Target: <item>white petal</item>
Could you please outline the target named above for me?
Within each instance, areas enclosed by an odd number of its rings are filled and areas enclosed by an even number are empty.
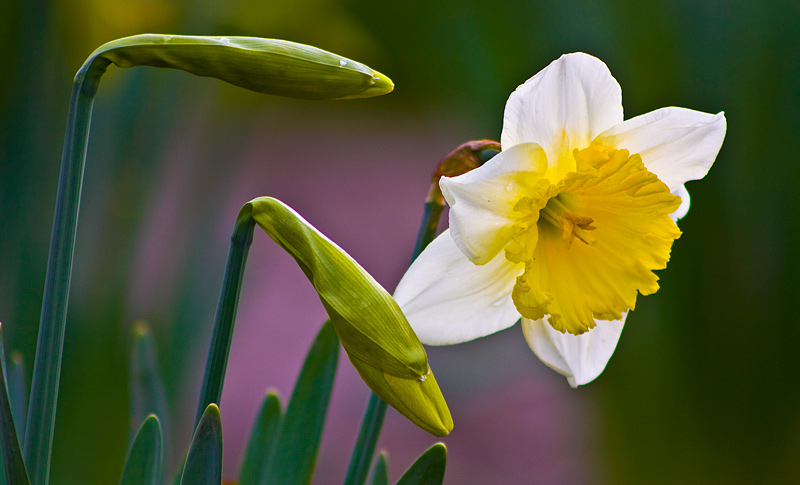
[[[657,175],[674,192],[687,181],[699,179],[705,176],[713,163],[721,147],[726,131],[726,120],[723,112],[715,115],[678,107],[668,107],[659,109],[623,122],[598,136],[597,141],[611,147],[628,149],[631,153],[640,153],[647,169]]]
[[[600,133],[622,122],[623,118],[621,88],[602,61],[585,53],[564,54],[516,89],[508,99],[505,110],[501,144],[505,148],[524,142],[535,142],[543,147],[551,163],[555,162],[559,155],[570,154],[573,148],[584,148]]]
[[[569,383],[573,388],[590,382],[600,375],[613,353],[621,334],[627,313],[624,313],[622,319],[617,321],[597,321],[597,326],[585,333],[577,336],[569,334],[563,334],[555,330],[543,319],[534,321],[522,318],[522,328],[527,342],[539,359],[554,370],[567,377]]]
[[[468,260],[456,246],[449,232],[445,231],[428,246],[410,267],[397,286],[394,296],[420,340],[427,345],[446,345],[464,342],[496,332],[512,326],[520,317],[511,299],[511,292],[517,276],[522,273],[523,266],[511,264],[501,255],[484,265],[477,266]]]
[[[678,195],[681,199],[681,205],[675,212],[671,214],[672,219],[676,222],[682,218],[687,214],[690,207],[690,196],[684,185],[681,185],[671,192],[676,195]]]
[[[484,264],[491,260],[506,246],[511,236],[511,228],[515,221],[512,217],[514,204],[525,195],[524,180],[520,175],[525,172],[536,172],[540,175],[544,173],[547,167],[547,161],[541,146],[533,143],[524,143],[501,152],[480,167],[454,178],[443,177],[440,181],[442,192],[450,207],[449,222],[452,237],[461,251],[475,264]]]

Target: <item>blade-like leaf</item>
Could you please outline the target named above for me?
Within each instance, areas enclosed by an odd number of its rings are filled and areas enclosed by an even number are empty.
[[[444,478],[447,452],[446,447],[443,443],[436,443],[418,458],[404,474],[396,485],[441,485]]]
[[[373,467],[370,485],[388,485],[388,460],[385,452],[381,452],[377,458]]]
[[[266,473],[262,477],[262,483],[271,484],[291,485],[309,483],[312,475],[332,389],[338,361],[339,340],[329,320],[323,325],[310,349],[302,368],[280,427],[279,435],[270,458]]]
[[[165,436],[164,442],[168,441],[169,437],[166,432],[169,428],[168,421],[166,397],[162,381],[158,371],[155,344],[149,327],[145,321],[138,321],[133,324],[132,331],[133,338],[130,370],[131,400],[131,427],[132,431],[151,415],[158,416],[160,427]]]
[[[220,485],[222,478],[223,439],[220,411],[215,403],[208,406],[196,428],[190,445],[181,480],[181,485]]]
[[[250,435],[240,471],[239,480],[240,485],[259,485],[268,465],[268,460],[276,442],[281,419],[281,405],[278,396],[273,393],[268,393],[263,402]]]
[[[2,448],[3,462],[6,481],[9,484],[20,485],[30,483],[23,458],[14,422],[13,414],[10,405],[6,383],[6,373],[5,354],[2,341],[2,328],[0,325],[0,367],[0,408],[0,441]]]
[[[19,436],[24,436],[26,424],[28,396],[27,387],[27,381],[22,354],[19,351],[13,350],[9,354],[10,360],[7,378],[8,391],[15,424]]]
[[[162,469],[162,432],[160,423],[157,417],[151,414],[143,422],[129,451],[121,481],[121,485],[157,485],[161,483]]]
[[[80,72],[88,72],[91,68],[104,70],[111,62],[119,67],[149,66],[182,70],[200,76],[213,77],[237,86],[260,93],[308,99],[337,99],[371,97],[391,92],[394,86],[389,78],[360,63],[311,46],[282,40],[245,37],[222,37],[143,34],[112,41],[98,48],[87,60]]]

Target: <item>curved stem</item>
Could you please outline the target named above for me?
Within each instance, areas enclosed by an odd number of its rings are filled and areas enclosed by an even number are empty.
[[[47,483],[48,477],[66,321],[66,316],[75,240],[92,108],[94,98],[100,78],[108,64],[102,61],[85,65],[75,78],[70,103],[49,254],[32,382],[24,449],[24,453],[32,484],[38,485]]]
[[[214,403],[219,406],[238,304],[246,260],[253,237],[255,222],[248,212],[243,211],[237,219],[233,232],[224,275],[213,326],[212,334],[195,423],[195,428],[209,404]]]

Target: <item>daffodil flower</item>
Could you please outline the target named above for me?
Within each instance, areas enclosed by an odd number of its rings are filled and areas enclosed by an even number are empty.
[[[397,287],[395,297],[423,344],[438,345],[461,343],[508,328],[521,318],[523,333],[532,350],[545,364],[567,377],[573,387],[591,382],[603,371],[617,344],[627,313],[635,307],[637,294],[650,295],[659,288],[654,270],[663,269],[668,262],[673,241],[681,234],[675,222],[689,211],[689,198],[684,182],[704,177],[715,159],[726,133],[726,117],[676,107],[664,108],[624,121],[620,87],[603,62],[582,52],[562,56],[519,87],[507,101],[501,139],[502,151],[482,166],[457,177],[443,177],[439,184],[450,207],[449,229],[436,238],[414,262]]]

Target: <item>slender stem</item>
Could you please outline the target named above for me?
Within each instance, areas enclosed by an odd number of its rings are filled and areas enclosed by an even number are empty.
[[[445,206],[440,202],[428,199],[425,204],[424,212],[422,222],[418,234],[412,258],[412,262],[416,259],[425,247],[434,239],[441,215]]]
[[[370,396],[361,427],[348,468],[346,477],[344,481],[344,485],[362,485],[366,482],[367,476],[377,442],[382,426],[387,408],[387,404],[379,397],[375,393],[370,393]]]
[[[370,393],[370,398],[364,415],[359,433],[349,464],[344,485],[361,485],[365,484],[374,452],[381,430],[388,404],[374,393]],[[429,196],[425,203],[425,207],[412,258],[412,262],[434,238],[444,206],[442,199]]]
[[[231,243],[214,321],[210,345],[195,423],[195,428],[209,404],[214,403],[219,406],[232,337],[246,260],[253,237],[255,222],[248,213],[240,216],[237,220],[231,238]]]
[[[32,383],[25,438],[24,453],[32,484],[37,485],[46,484],[48,479],[66,320],[66,316],[75,240],[93,100],[102,74],[108,64],[107,60],[95,63],[87,63],[76,76],[71,96],[51,240]]]

